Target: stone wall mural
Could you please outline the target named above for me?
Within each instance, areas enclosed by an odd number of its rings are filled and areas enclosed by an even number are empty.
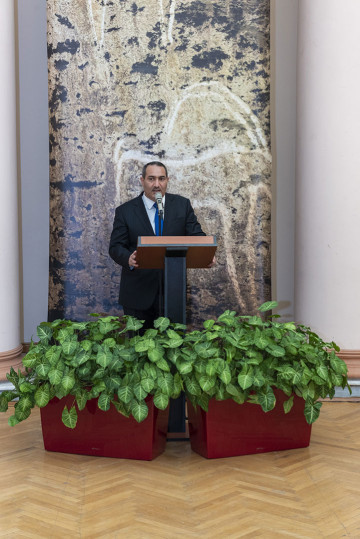
[[[271,172],[269,90],[269,0],[48,0],[48,36],[51,194],[49,319],[61,317],[83,319],[91,312],[120,313],[117,298],[121,269],[109,258],[108,247],[115,207],[141,193],[140,176],[143,163],[159,159],[167,165],[169,172],[169,192],[182,194],[190,199],[205,232],[218,236],[217,266],[210,270],[188,270],[189,307],[188,318],[191,323],[219,314],[228,307],[240,313],[251,313],[264,301],[270,299],[270,213],[271,209],[270,176]]]

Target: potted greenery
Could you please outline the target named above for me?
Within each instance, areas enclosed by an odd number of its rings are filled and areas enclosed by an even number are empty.
[[[234,311],[227,311],[215,320],[205,320],[204,329],[185,332],[186,326],[171,323],[167,318],[160,318],[142,335],[137,334],[143,323],[134,318],[92,315],[96,318],[87,322],[75,322],[64,320],[40,324],[37,331],[39,342],[32,345],[23,360],[24,370],[17,373],[12,369],[8,377],[15,389],[0,394],[0,411],[6,411],[11,400],[18,399],[8,423],[13,426],[29,417],[33,406],[40,406],[45,448],[49,450],[151,460],[165,449],[169,398],[177,398],[183,389],[188,399],[190,440],[193,449],[206,457],[220,457],[307,446],[310,440],[311,424],[318,418],[321,405],[319,398],[334,397],[336,386],[348,387],[346,364],[335,355],[339,349],[334,342],[326,343],[310,328],[290,322],[280,323],[276,316],[268,317],[268,311],[276,307],[276,302],[267,302],[261,306],[257,316],[237,316]]]
[[[193,331],[186,334],[181,347],[169,350],[169,357],[180,373],[189,404],[189,429],[192,448],[207,458],[229,456],[308,446],[310,440],[311,424],[318,418],[321,405],[320,398],[334,397],[336,386],[348,387],[346,364],[335,355],[339,349],[334,342],[326,343],[308,327],[290,322],[280,323],[276,317],[239,316],[233,311],[227,311],[216,320],[207,320],[202,331]],[[266,313],[277,306],[277,302],[267,302],[259,308],[259,313]]]
[[[51,323],[41,323],[37,330],[38,344],[32,343],[29,351],[23,359],[24,370],[16,373],[13,369],[7,376],[15,390],[3,392],[0,396],[0,411],[7,411],[9,402],[17,398],[13,414],[8,421],[11,427],[28,418],[34,405],[40,407],[45,448],[49,450],[127,458],[151,460],[165,449],[169,398],[179,396],[182,387],[179,374],[170,372],[170,365],[165,352],[165,347],[179,346],[181,340],[177,333],[169,327],[169,320],[161,318],[156,321],[154,329],[149,329],[141,336],[137,333],[143,323],[132,317],[119,318],[112,316],[102,318],[98,315],[92,315],[96,318],[87,322],[73,322],[69,320],[57,320]]]

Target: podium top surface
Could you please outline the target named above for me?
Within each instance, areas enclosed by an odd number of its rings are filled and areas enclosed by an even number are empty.
[[[186,264],[187,268],[206,268],[212,261],[217,247],[216,236],[142,236],[138,237],[137,254],[137,260],[140,269],[163,269],[166,255],[168,251],[178,250],[183,252],[186,257]]]

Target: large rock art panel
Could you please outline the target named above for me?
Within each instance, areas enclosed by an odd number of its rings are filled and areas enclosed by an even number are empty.
[[[270,218],[271,204],[270,185],[271,161],[269,136],[269,0],[232,1],[206,1],[48,0],[48,34],[51,191],[49,317],[85,318],[89,312],[119,313],[117,300],[120,271],[107,254],[115,207],[141,192],[139,177],[144,163],[159,159],[167,165],[170,177],[169,191],[189,197],[206,234],[216,234],[218,242],[217,266],[210,270],[188,270],[189,305],[188,321],[195,324],[201,319],[219,314],[228,307],[244,314],[253,312],[260,303],[270,298]]]

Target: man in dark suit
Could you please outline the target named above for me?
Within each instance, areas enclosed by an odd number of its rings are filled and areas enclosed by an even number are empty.
[[[166,167],[160,162],[154,161],[145,165],[142,172],[141,181],[143,192],[137,197],[116,208],[114,223],[110,241],[109,254],[114,261],[122,266],[122,271],[120,287],[119,302],[123,307],[124,313],[145,321],[144,328],[151,327],[153,322],[160,314],[160,294],[162,270],[139,269],[136,258],[136,251],[138,236],[148,236],[155,235],[155,215],[158,220],[156,211],[155,194],[160,192],[164,209],[164,217],[162,235],[171,236],[201,236],[205,235],[198,222],[190,202],[187,198],[177,195],[166,193],[169,178]]]

